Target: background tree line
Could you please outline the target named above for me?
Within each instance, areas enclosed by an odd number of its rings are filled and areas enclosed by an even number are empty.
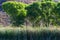
[[[24,25],[24,22],[27,23],[26,21],[28,20],[30,24],[31,22],[32,26],[42,26],[40,25],[45,26],[47,27],[51,25],[55,26],[59,25],[60,27],[60,2],[46,1],[39,2],[35,2],[31,4],[26,4],[21,2],[11,1],[7,1],[9,2],[4,2],[2,5],[3,10],[9,15],[10,15],[10,17],[11,21],[14,26],[19,26]],[[27,25],[27,24],[26,23],[26,25]]]

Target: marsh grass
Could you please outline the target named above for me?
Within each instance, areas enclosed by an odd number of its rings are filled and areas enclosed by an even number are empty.
[[[60,40],[60,28],[54,27],[0,27],[0,40]]]

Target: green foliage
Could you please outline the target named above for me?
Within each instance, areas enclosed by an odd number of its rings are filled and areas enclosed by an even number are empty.
[[[42,2],[45,1],[54,1],[52,0],[41,0]]]
[[[27,14],[28,12],[27,16],[29,19],[31,23],[32,21],[33,25],[36,21],[37,23],[37,20],[41,18],[42,14],[41,5],[40,4],[42,3],[38,2],[35,2],[37,3],[34,3],[30,5],[26,8],[27,10]]]
[[[54,8],[56,15],[55,13],[56,19],[56,24],[59,25],[60,25],[60,2],[58,2],[55,8],[55,10]]]
[[[53,21],[54,21],[55,16],[56,18],[54,10],[56,6],[56,3],[55,2],[45,1],[47,2],[43,2],[41,3],[42,7],[42,12],[43,16],[42,17],[44,23],[45,21],[46,25],[46,26],[50,26],[48,25]],[[53,18],[53,16],[54,16],[54,17]]]
[[[7,1],[9,2],[4,2],[2,5],[2,7],[6,13],[8,13],[11,18],[11,20],[13,24],[13,25],[18,26],[19,26],[19,25],[24,23],[24,20],[26,16],[26,12],[25,7],[28,5],[20,2],[11,1]]]
[[[26,4],[19,2],[12,2],[14,1],[9,2],[11,1],[3,3],[2,6],[5,12],[6,12],[10,15],[12,23],[14,24],[12,25],[19,26],[25,22],[25,18],[31,22],[32,26],[40,26],[40,24],[43,24],[43,26],[47,26],[48,27],[50,25],[60,25],[60,2],[56,2],[58,3],[51,1],[53,0],[44,0],[46,1],[39,2],[35,2],[29,5],[29,3],[27,7],[27,4]]]
[[[42,19],[43,24],[45,24],[45,26],[49,26],[49,24],[55,24],[51,22],[54,22],[52,21],[56,22],[54,21],[56,16],[55,14],[57,13],[53,10],[55,10],[57,4],[55,2],[49,1],[45,1],[43,2],[36,2],[30,5],[26,8],[27,10],[28,15],[27,13],[27,15],[30,21],[33,22],[34,25],[35,23],[35,27],[37,23],[38,24]],[[53,16],[54,16],[54,17],[53,18]],[[39,25],[40,25],[40,24],[39,23]]]

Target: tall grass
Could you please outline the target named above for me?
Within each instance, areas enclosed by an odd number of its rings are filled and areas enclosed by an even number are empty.
[[[37,27],[35,28],[33,27],[29,27],[25,28],[27,27],[21,28],[22,27],[17,28],[16,26],[16,28],[12,27],[14,28],[10,27],[1,27],[0,30],[0,40],[60,40],[60,28],[55,28],[49,27],[51,28],[47,27],[39,27],[41,28]]]

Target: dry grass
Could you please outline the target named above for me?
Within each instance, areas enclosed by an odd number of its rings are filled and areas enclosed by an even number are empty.
[[[0,30],[23,30],[34,31],[46,30],[51,30],[49,31],[58,30],[60,31],[60,27],[54,27],[56,26],[52,27],[25,27],[27,26],[21,27],[16,27],[8,26],[6,27],[0,26]]]

